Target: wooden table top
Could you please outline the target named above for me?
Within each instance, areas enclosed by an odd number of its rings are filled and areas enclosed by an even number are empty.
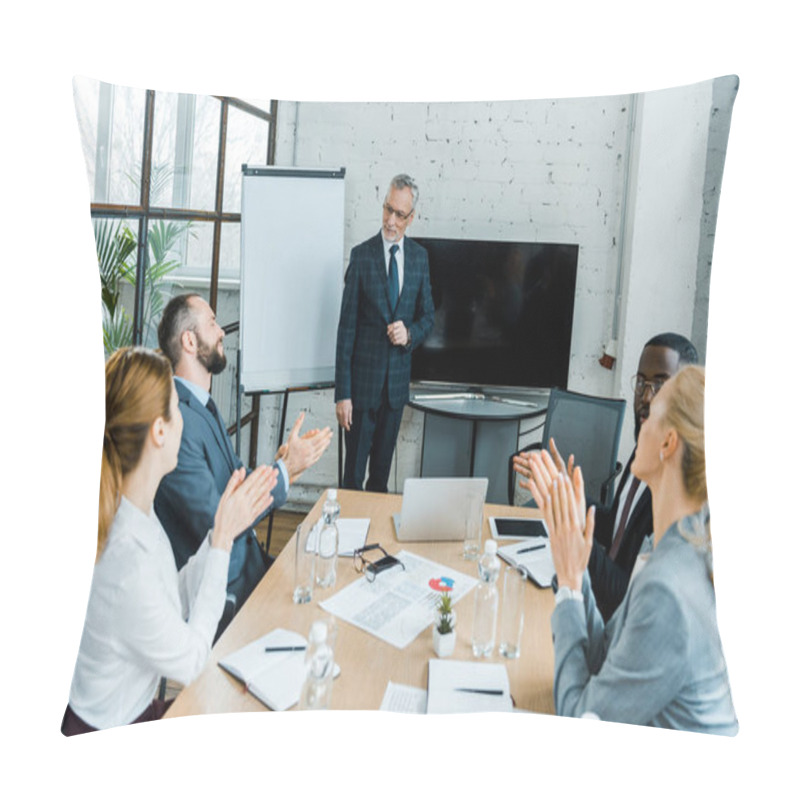
[[[298,632],[307,637],[313,620],[329,616],[318,604],[361,576],[355,571],[351,558],[339,558],[336,587],[322,591],[317,588],[310,604],[293,604],[295,545],[293,537],[214,647],[203,673],[190,685],[183,689],[165,716],[169,717],[227,712],[268,710],[235,679],[218,666],[219,660],[278,626]],[[430,627],[424,630],[413,642],[401,650],[338,618],[335,657],[342,670],[333,687],[331,709],[378,710],[389,681],[426,688],[428,660],[435,657]],[[508,670],[512,696],[517,707],[541,713],[555,713],[552,694],[554,656],[549,622],[554,603],[553,592],[526,581],[523,640],[519,659],[507,660],[495,651],[489,662],[504,663]],[[340,490],[338,494],[342,518],[371,518],[368,543],[378,542],[393,555],[404,549],[467,574],[477,575],[477,564],[462,557],[463,542],[403,543],[396,540],[391,515],[400,511],[402,496]],[[457,602],[457,640],[452,659],[473,660],[470,641],[472,628],[474,590]],[[490,536],[488,516],[539,517],[535,509],[486,504],[481,543]],[[315,522],[321,514],[324,492],[306,519]]]

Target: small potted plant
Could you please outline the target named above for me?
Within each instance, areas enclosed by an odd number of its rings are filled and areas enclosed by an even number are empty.
[[[449,592],[441,592],[436,608],[436,616],[433,629],[433,637],[434,649],[438,657],[446,657],[451,655],[454,651],[456,635],[455,630],[455,613],[452,608],[452,599]]]

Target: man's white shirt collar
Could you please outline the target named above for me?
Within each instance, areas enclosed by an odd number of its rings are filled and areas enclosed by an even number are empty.
[[[388,265],[388,260],[390,256],[390,248],[394,245],[398,245],[398,251],[396,255],[399,256],[404,253],[404,235],[400,240],[396,242],[390,242],[385,239],[381,232],[381,237],[383,245],[385,257]]]
[[[175,380],[178,381],[188,389],[189,389],[202,405],[206,406],[208,401],[211,396],[209,392],[208,392],[198,385],[190,381],[175,375]]]

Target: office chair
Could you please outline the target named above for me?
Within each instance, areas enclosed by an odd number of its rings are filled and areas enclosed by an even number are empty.
[[[554,439],[560,453],[566,462],[572,453],[575,457],[575,464],[580,466],[583,474],[587,501],[603,507],[609,506],[613,500],[614,482],[622,467],[617,457],[626,403],[624,399],[603,398],[555,388],[551,389],[541,442],[533,444],[519,450],[509,458],[508,496],[510,505],[514,505],[515,475],[513,464],[514,455],[535,449],[547,448],[550,438]]]

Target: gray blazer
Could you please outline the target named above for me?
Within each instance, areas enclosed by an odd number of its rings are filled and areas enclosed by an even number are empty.
[[[187,387],[175,380],[179,401],[179,405],[183,420],[183,430],[176,469],[164,476],[157,491],[154,505],[156,513],[172,544],[178,570],[196,552],[212,526],[219,500],[234,470],[243,466],[218,421]],[[229,587],[236,582],[243,570],[248,556],[247,537],[256,535],[251,527],[234,541],[229,561]],[[288,490],[279,471],[279,480],[272,493],[273,501],[271,508],[278,508],[285,502]]]
[[[571,599],[557,604],[551,619],[555,650],[555,704],[558,715],[577,717],[588,711],[606,720],[693,731],[733,735],[739,732],[717,625],[714,589],[708,574],[706,553],[683,537],[676,523],[666,532],[640,572],[636,573],[619,608],[605,626],[595,603],[588,572],[583,577],[583,604]],[[690,517],[680,522],[694,522],[698,517]]]

